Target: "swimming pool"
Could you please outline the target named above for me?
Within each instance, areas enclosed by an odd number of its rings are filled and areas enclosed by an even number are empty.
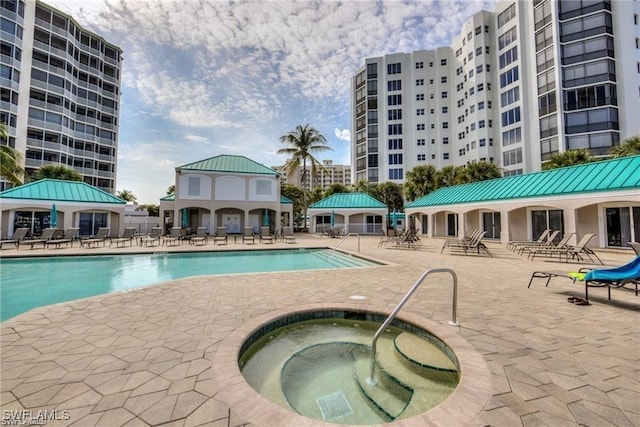
[[[41,257],[0,259],[0,322],[35,308],[72,300],[134,288],[191,276],[225,274],[361,267],[375,265],[372,261],[325,249],[287,249],[281,250],[228,251],[87,256]]]

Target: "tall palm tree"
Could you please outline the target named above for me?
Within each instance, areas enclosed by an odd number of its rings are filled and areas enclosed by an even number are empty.
[[[25,174],[25,170],[20,166],[21,155],[18,151],[3,142],[8,141],[8,131],[6,125],[2,123],[0,127],[0,175],[7,181],[14,186],[20,186],[23,182],[22,178]]]
[[[130,190],[124,189],[116,192],[116,196],[125,201],[126,202],[130,202],[135,203],[137,200],[137,198]]]
[[[288,145],[288,147],[282,148],[277,151],[278,154],[285,154],[291,157],[286,161],[284,168],[289,175],[294,174],[302,164],[303,170],[300,180],[300,186],[305,192],[304,183],[306,182],[307,170],[307,161],[310,161],[311,167],[312,177],[314,176],[317,168],[322,167],[321,162],[316,159],[312,154],[333,149],[327,145],[326,139],[318,130],[308,124],[296,126],[296,129],[280,137],[281,142]],[[303,213],[306,215],[307,206],[306,197],[304,199]]]
[[[542,169],[546,170],[570,166],[587,163],[594,161],[588,149],[580,148],[581,149],[570,150],[551,156],[550,160],[542,165]]]
[[[317,169],[322,167],[322,163],[313,156],[314,153],[333,149],[327,145],[326,139],[321,133],[309,124],[303,125],[296,126],[296,129],[280,137],[281,142],[288,145],[288,147],[282,148],[277,151],[278,154],[286,154],[292,157],[286,162],[284,167],[288,174],[294,174],[302,164],[303,170],[300,181],[302,187],[306,181],[307,169],[307,161],[310,161],[312,170],[312,177]]]

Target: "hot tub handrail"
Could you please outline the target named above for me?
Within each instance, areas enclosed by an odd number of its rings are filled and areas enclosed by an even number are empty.
[[[351,236],[357,236],[358,238],[357,243],[358,243],[357,247],[357,251],[360,252],[360,235],[357,233],[353,232],[346,235],[345,235],[331,251],[327,256],[326,259],[328,259],[344,241],[346,241],[347,238]]]
[[[370,381],[375,382],[374,376],[377,341],[380,336],[396,317],[398,313],[411,296],[412,296],[429,274],[434,273],[447,272],[451,274],[453,278],[453,296],[452,319],[448,324],[455,326],[459,326],[456,319],[457,305],[457,278],[456,274],[452,269],[446,268],[435,268],[425,271],[417,281],[407,293],[381,326],[374,335],[371,346],[372,354],[372,360]]]

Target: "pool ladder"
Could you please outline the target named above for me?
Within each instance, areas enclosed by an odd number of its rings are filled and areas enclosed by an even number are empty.
[[[375,364],[377,352],[377,341],[381,335],[396,317],[399,312],[411,296],[415,293],[426,277],[432,273],[441,273],[443,272],[450,273],[453,279],[453,293],[452,316],[452,320],[447,323],[453,326],[460,326],[456,319],[457,307],[457,275],[452,269],[446,268],[435,268],[425,271],[417,281],[407,293],[381,326],[374,335],[371,346],[372,356],[370,376],[368,379],[369,383],[373,385],[376,381],[374,376],[375,372]]]
[[[360,235],[357,233],[348,233],[348,234],[344,236],[341,240],[331,251],[327,256],[326,259],[328,259],[336,250],[339,247],[351,236],[356,236],[358,237],[357,244],[357,251],[360,252]]]

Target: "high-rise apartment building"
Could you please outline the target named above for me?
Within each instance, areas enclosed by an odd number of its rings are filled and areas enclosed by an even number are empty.
[[[352,79],[352,160],[354,180],[365,179],[372,183],[388,181],[403,182],[407,172],[417,166],[430,164],[439,169],[448,165],[461,166],[484,159],[502,168],[505,176],[535,171],[554,154],[577,148],[588,148],[595,156],[606,156],[611,148],[625,138],[640,134],[640,1],[588,0],[564,1],[536,0],[499,2],[493,11],[481,11],[467,20],[450,46],[368,58]]]
[[[0,0],[1,24],[1,88],[0,121],[7,125],[9,137],[7,143],[21,153],[25,168],[29,173],[44,165],[63,165],[79,172],[85,182],[111,193],[115,192],[121,79],[122,49],[82,27],[71,17],[39,1]],[[0,182],[0,189],[4,189],[6,183]]]
[[[333,164],[333,160],[322,160],[322,168],[317,168],[315,176],[312,176],[311,168],[307,166],[307,174],[303,183],[302,187],[307,190],[317,187],[325,189],[331,186],[332,184],[337,183],[347,186],[351,185],[351,166],[347,165]],[[295,185],[300,185],[300,179],[304,170],[300,166],[293,174],[289,174],[283,166],[274,167],[280,174],[282,183],[287,183]]]

